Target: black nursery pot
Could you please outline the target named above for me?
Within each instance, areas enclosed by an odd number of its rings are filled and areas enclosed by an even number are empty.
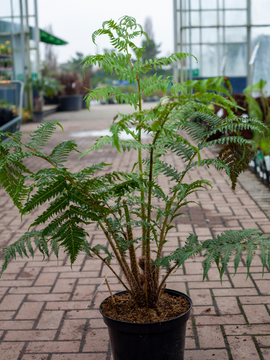
[[[184,360],[186,323],[190,316],[190,312],[192,307],[192,300],[185,294],[174,290],[166,289],[165,292],[171,295],[185,297],[190,303],[190,307],[187,312],[173,319],[161,322],[151,323],[133,323],[121,321],[110,318],[103,314],[101,308],[102,302],[99,309],[108,328],[112,351],[114,360]],[[116,296],[127,292],[123,291],[116,294]]]
[[[60,106],[59,107],[59,111],[77,111],[82,109],[82,95],[80,94],[76,94],[74,95],[65,95],[59,96],[59,102]]]

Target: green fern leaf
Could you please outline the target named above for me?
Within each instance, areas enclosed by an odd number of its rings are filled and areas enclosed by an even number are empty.
[[[241,146],[241,144],[235,143],[231,143],[224,146],[219,152],[218,159],[222,160],[230,169],[230,177],[232,184],[232,189],[235,190],[238,176],[248,168],[248,165],[252,158],[251,145],[245,146]]]

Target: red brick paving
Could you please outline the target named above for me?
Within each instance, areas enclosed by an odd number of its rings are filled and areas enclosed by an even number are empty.
[[[61,252],[59,260],[53,258],[48,262],[41,262],[42,256],[27,261],[20,259],[11,263],[0,281],[0,360],[112,360],[107,329],[98,310],[99,304],[109,294],[103,285],[90,308],[86,307],[103,278],[103,274],[108,274],[113,292],[122,290],[121,286],[108,270],[97,260],[92,260],[81,254],[71,270],[67,257]],[[202,282],[202,258],[198,257],[190,260],[168,279],[168,287],[189,293],[194,303],[191,321],[187,323],[186,360],[207,360],[211,359],[226,360],[270,360],[270,274],[268,269],[262,279],[259,259],[255,258],[250,275],[246,282],[246,271],[244,263],[240,264],[238,275],[234,276],[233,262],[230,263],[221,286],[217,269],[211,269],[208,276],[208,281]],[[270,232],[269,220],[266,213],[257,205],[263,203],[262,208],[266,208],[265,204],[269,197],[261,198],[266,189],[258,190],[258,200],[254,191],[259,185],[258,180],[248,173],[241,176],[241,183],[236,192],[232,191],[224,174],[219,173],[214,169],[201,168],[192,172],[192,178],[206,178],[211,180],[214,189],[193,197],[202,204],[202,210],[190,204],[187,208],[190,217],[180,218],[174,233],[169,236],[165,252],[170,252],[178,243],[183,243],[189,232],[194,232],[203,240],[227,229],[257,228],[266,233]],[[128,111],[128,106],[124,105],[120,106],[94,106],[89,114],[86,110],[78,113],[63,113],[55,114],[49,119],[59,119],[65,129],[64,133],[57,131],[57,140],[70,138],[70,133],[75,131],[104,129],[109,127],[110,121],[117,110]],[[16,240],[30,225],[31,215],[21,223],[17,211],[4,191],[0,188],[0,247],[6,246]],[[115,162],[114,169],[128,170],[133,158],[133,154],[128,154],[123,158],[112,149],[106,147],[92,157],[84,157],[79,163],[75,154],[69,162],[75,171],[86,164],[98,161]],[[101,242],[106,244],[106,240],[93,224],[89,226],[92,245]],[[94,138],[86,137],[77,139],[81,150],[93,145]],[[171,155],[167,157],[167,162],[181,168],[182,164]],[[37,126],[34,124],[23,125],[23,131],[27,133]],[[170,186],[164,177],[160,182],[164,188]],[[253,199],[246,190],[247,187],[253,188]],[[30,165],[36,168],[39,164],[36,160]],[[52,139],[47,148],[53,145],[56,139]],[[210,152],[207,148],[204,153],[208,156]]]

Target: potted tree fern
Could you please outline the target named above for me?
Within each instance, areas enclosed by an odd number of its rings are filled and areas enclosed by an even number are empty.
[[[109,165],[102,162],[85,168],[75,174],[64,165],[71,151],[79,151],[74,140],[65,141],[56,146],[49,155],[42,151],[44,144],[49,140],[59,123],[44,122],[30,136],[26,143],[21,142],[22,132],[0,134],[10,137],[10,142],[0,143],[0,182],[19,210],[22,216],[49,202],[45,211],[36,217],[29,230],[15,242],[3,250],[2,272],[16,255],[25,256],[34,255],[32,242],[43,255],[49,257],[49,247],[57,257],[60,247],[68,253],[72,265],[81,251],[93,258],[99,258],[115,275],[126,290],[104,300],[100,308],[105,322],[108,326],[115,360],[150,359],[181,360],[184,355],[185,328],[193,302],[187,295],[165,288],[168,276],[179,268],[187,258],[200,254],[204,256],[203,279],[215,261],[221,278],[229,261],[233,256],[236,271],[243,251],[247,252],[248,271],[255,248],[261,249],[263,269],[266,264],[267,252],[269,257],[270,240],[256,230],[228,231],[206,241],[201,241],[193,234],[189,235],[184,246],[176,249],[166,256],[162,256],[164,245],[169,241],[167,236],[186,205],[192,200],[188,197],[193,193],[211,187],[209,180],[205,179],[189,182],[186,177],[194,167],[213,166],[218,170],[226,172],[235,190],[238,175],[246,169],[251,158],[252,141],[244,139],[238,135],[242,129],[254,129],[261,133],[265,127],[259,120],[235,117],[231,109],[235,104],[221,78],[181,83],[174,82],[171,91],[172,95],[162,99],[150,110],[142,110],[142,94],[150,96],[153,91],[162,90],[165,95],[171,80],[155,76],[145,77],[149,70],[181,60],[191,54],[177,53],[165,58],[142,61],[143,48],[137,47],[133,41],[134,37],[147,35],[133,17],[124,16],[117,22],[111,20],[103,23],[102,28],[93,33],[93,42],[98,35],[108,35],[116,52],[90,56],[84,59],[84,68],[97,63],[109,73],[114,71],[121,79],[137,84],[137,93],[123,94],[120,89],[110,86],[94,89],[85,97],[89,106],[91,99],[106,99],[110,96],[115,96],[118,102],[127,102],[135,108],[132,115],[117,114],[110,129],[111,135],[97,139],[94,146],[80,154],[80,158],[109,143],[120,152],[137,151],[137,162],[131,165],[130,172],[113,171],[100,175],[95,173]],[[109,242],[108,248],[101,244],[91,247],[88,241],[87,223],[95,221]],[[163,156],[171,151],[186,165],[179,171],[164,161]],[[38,157],[48,165],[37,171],[27,168],[23,161],[32,156]],[[218,144],[222,147],[217,158],[202,158],[202,150]],[[228,117],[222,121],[208,106],[215,102],[228,112]],[[159,183],[159,177],[165,175],[170,182],[170,190],[166,194]],[[132,140],[121,140],[119,135],[122,130],[132,136]],[[219,130],[224,137],[211,141],[206,141]],[[110,264],[113,258],[117,260],[119,272]],[[149,134],[150,140],[142,141],[142,132]],[[131,50],[137,58],[132,59]],[[161,266],[165,273],[161,277]],[[120,277],[120,269],[124,277]]]

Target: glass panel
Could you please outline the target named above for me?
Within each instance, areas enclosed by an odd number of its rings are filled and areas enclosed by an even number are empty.
[[[191,42],[194,43],[199,43],[200,41],[200,30],[199,28],[197,29],[191,29]]]
[[[270,5],[270,1],[268,0],[252,0],[251,7],[251,20],[252,24],[262,25],[266,24],[265,25],[269,24]]]
[[[204,9],[214,9],[214,11],[217,7],[217,0],[201,0],[201,8]]]
[[[225,41],[225,28],[219,28],[219,43],[224,43]]]
[[[6,33],[10,32],[10,22],[2,20],[0,20],[0,32],[2,33]],[[3,42],[2,39],[0,40],[1,44]]]
[[[225,25],[246,25],[247,21],[247,15],[246,11],[231,11],[227,10],[226,12],[225,10]]]
[[[230,9],[245,9],[247,6],[247,0],[236,0],[238,1],[232,0],[225,0],[225,8]]]
[[[189,44],[189,29],[183,29],[182,34],[182,40],[183,44]]]
[[[202,28],[202,42],[205,43],[217,43],[217,28]]]
[[[35,13],[34,9],[35,11],[34,4],[34,0],[28,0],[28,15],[34,15]]]
[[[192,51],[191,53],[198,59],[198,63],[192,56],[191,64],[192,64],[193,73],[193,77],[196,77],[201,76],[200,71],[200,66],[201,62],[200,57],[200,46],[198,45],[193,45],[192,47]]]
[[[36,59],[36,52],[35,50],[31,50],[30,53],[31,69],[32,76],[36,77],[37,75],[37,68],[36,64],[37,66]]]
[[[225,28],[225,41],[230,43],[231,42],[235,43],[240,42],[246,42],[247,40],[247,28],[245,27],[240,27],[242,28],[237,27],[235,27],[230,28]]]
[[[251,29],[251,33],[252,43],[254,47],[258,41],[266,40],[264,39],[266,38],[270,38],[270,27],[252,27]]]
[[[222,75],[221,70],[222,70],[221,67],[223,60],[223,59],[225,55],[227,60],[226,50],[224,45],[222,44],[219,45],[220,62],[219,67],[220,75]],[[226,67],[226,64],[225,65]]]
[[[20,0],[14,0],[12,1],[13,5],[13,15],[16,16],[20,16]]]
[[[226,63],[225,72],[226,76],[246,76],[247,74],[247,56],[246,45],[244,44],[227,44],[226,47],[227,58]]]
[[[192,10],[196,10],[199,9],[199,0],[190,0],[191,8]]]
[[[191,11],[191,26],[198,26],[200,25],[199,12],[197,11]]]
[[[257,54],[253,70],[253,83],[255,83],[262,79],[267,81],[265,88],[265,92],[266,90],[269,97],[270,91],[270,27],[261,27],[259,28],[252,28],[251,37],[252,35],[252,50],[253,50],[257,42],[260,42],[260,46]]]
[[[218,0],[218,5],[219,9],[223,9],[224,6],[223,1],[225,0]]]
[[[1,12],[0,17],[2,17],[11,16],[11,12],[10,1],[2,1],[1,4]]]
[[[216,26],[217,24],[217,11],[203,11],[202,14],[202,25],[205,26]]]
[[[224,11],[221,10],[217,13],[220,13],[218,14],[219,18],[219,25],[224,25]]]
[[[184,10],[188,10],[189,8],[189,4],[188,0],[181,0],[182,2],[182,9]]]
[[[187,26],[188,24],[188,19],[189,13],[187,12],[182,12],[182,16],[181,18],[181,14],[179,11],[180,17],[180,24],[183,26]],[[182,22],[181,20],[182,18]]]
[[[217,53],[217,45],[202,45],[202,57],[201,66],[202,70],[200,76],[205,77],[211,77],[218,76],[218,63],[217,58],[218,60]]]

